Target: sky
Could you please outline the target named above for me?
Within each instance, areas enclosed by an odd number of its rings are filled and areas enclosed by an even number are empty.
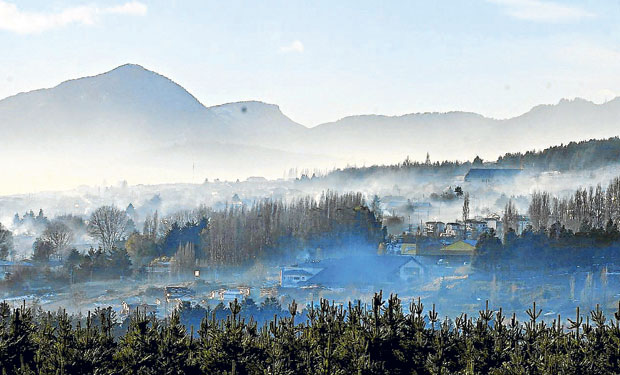
[[[135,63],[169,77],[184,87],[207,106],[243,100],[258,100],[278,104],[284,113],[301,124],[312,126],[351,115],[372,113],[394,115],[416,112],[462,110],[475,112],[495,118],[506,118],[520,114],[541,103],[556,103],[562,98],[581,97],[600,103],[620,94],[620,1],[602,0],[568,1],[520,0],[396,1],[270,1],[163,0],[159,1],[92,0],[0,0],[0,98],[35,89],[54,86],[65,80],[104,72],[126,63]]]

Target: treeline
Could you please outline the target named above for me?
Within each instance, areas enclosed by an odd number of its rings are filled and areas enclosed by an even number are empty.
[[[620,233],[615,225],[607,230],[593,229],[587,232],[573,232],[564,228],[554,225],[547,232],[543,231],[534,232],[528,227],[519,236],[511,228],[505,236],[503,242],[497,237],[494,231],[482,234],[479,238],[472,259],[472,266],[479,270],[486,271],[491,270],[509,272],[528,270],[540,272],[563,269],[573,271],[581,267],[582,270],[591,270],[602,269],[602,274],[606,273],[605,264],[620,264]]]
[[[519,228],[519,221],[524,220],[510,200],[505,207],[503,218],[503,242],[497,237],[494,231],[482,235],[479,239],[472,264],[479,268],[492,268],[501,267],[505,269],[547,266],[551,268],[593,264],[595,259],[605,259],[606,263],[620,262],[620,231],[617,226],[620,221],[620,177],[615,177],[604,190],[600,184],[595,187],[577,189],[570,197],[556,197],[547,192],[533,192],[527,212],[529,221],[525,228]]]
[[[497,159],[496,166],[504,168],[516,168],[523,167],[529,169],[533,169],[551,171],[568,171],[590,169],[595,169],[620,162],[620,137],[613,137],[611,138],[598,140],[594,139],[586,141],[576,142],[550,147],[541,151],[534,150],[523,153],[507,153]]]
[[[182,212],[160,220],[155,217],[147,219],[142,233],[134,233],[127,239],[127,249],[132,257],[142,264],[161,256],[181,258],[189,256],[211,265],[240,265],[250,261],[287,256],[296,256],[300,250],[321,248],[327,250],[353,244],[374,249],[384,238],[384,233],[380,222],[368,208],[361,193],[340,194],[328,191],[316,199],[305,197],[289,202],[267,199],[256,202],[251,206],[231,205],[222,210],[214,210],[203,207],[192,212]]]
[[[431,178],[436,177],[442,177],[466,174],[469,169],[473,167],[482,166],[482,160],[478,163],[454,161],[445,160],[432,162],[428,160],[424,162],[413,161],[408,157],[402,162],[390,165],[378,165],[359,167],[356,166],[336,169],[329,172],[322,176],[314,176],[311,178],[308,176],[302,176],[300,180],[302,183],[314,180],[319,181],[346,181],[363,179],[371,177],[378,178],[389,175],[408,175]]]
[[[608,226],[617,225],[620,221],[620,176],[610,182],[606,189],[602,188],[600,184],[594,187],[579,189],[569,197],[560,198],[551,196],[548,192],[537,192],[533,194],[528,211],[534,231],[547,230],[550,225],[557,223],[567,229],[574,231],[586,232],[592,229],[604,229]]]
[[[520,323],[514,314],[507,317],[502,310],[491,310],[488,305],[474,318],[464,314],[452,320],[441,320],[434,307],[427,311],[419,300],[410,304],[410,313],[404,313],[402,303],[395,295],[386,300],[379,292],[368,307],[358,302],[344,308],[321,299],[319,306],[309,306],[303,318],[299,316],[294,301],[289,308],[289,317],[276,318],[262,326],[240,317],[242,306],[236,301],[230,303],[229,317],[219,320],[209,311],[198,327],[191,327],[189,335],[177,311],[164,321],[136,312],[130,319],[127,330],[116,338],[119,326],[111,309],[101,309],[83,319],[69,316],[63,312],[38,315],[26,306],[11,310],[6,303],[0,304],[0,365],[4,374],[313,374],[613,374],[617,374],[620,367],[620,308],[609,320],[598,307],[586,315],[577,310],[576,315],[565,323],[559,316],[550,323],[541,320],[541,310],[535,304],[526,311],[529,319]]]
[[[553,146],[540,151],[533,150],[522,153],[506,153],[495,161],[484,161],[477,156],[473,161],[440,161],[431,162],[428,156],[425,162],[411,161],[408,156],[403,162],[397,164],[365,167],[350,167],[334,170],[318,178],[326,180],[351,179],[360,179],[388,174],[413,175],[424,177],[434,177],[464,175],[472,168],[521,168],[539,171],[575,171],[593,169],[620,163],[620,137],[614,137],[607,139],[572,142],[565,145]],[[302,181],[310,180],[309,176],[302,176]]]

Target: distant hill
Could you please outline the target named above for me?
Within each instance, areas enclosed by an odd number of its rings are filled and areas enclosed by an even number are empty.
[[[335,184],[356,181],[363,181],[368,182],[380,180],[394,181],[394,177],[399,177],[402,182],[411,177],[432,179],[438,181],[453,178],[457,176],[463,176],[467,182],[469,172],[474,171],[478,174],[487,169],[499,170],[508,175],[514,175],[518,168],[528,172],[567,172],[592,171],[606,167],[620,167],[620,137],[614,137],[606,139],[582,141],[554,146],[538,151],[534,150],[525,152],[507,153],[499,157],[495,160],[483,161],[479,159],[472,161],[447,161],[426,163],[412,162],[408,159],[400,163],[387,165],[376,165],[368,167],[352,167],[336,169],[312,181],[318,183]]]
[[[620,135],[620,97],[604,104],[599,105],[582,99],[564,100],[555,105],[541,105],[522,115],[511,119],[498,120],[467,112],[421,113],[390,117],[373,115],[347,117],[338,121],[320,125],[311,129],[306,139],[306,147],[320,153],[325,153],[332,149],[340,150],[368,163],[394,163],[408,155],[417,160],[423,160],[428,151],[435,160],[471,160],[476,154],[486,159],[494,159],[501,154],[533,149],[541,149],[554,145],[596,138],[606,138]]]
[[[305,129],[282,114],[277,106],[258,102],[246,102],[226,104],[207,108],[183,88],[171,80],[137,65],[127,64],[100,75],[67,81],[51,89],[45,89],[19,94],[0,101],[0,125],[13,131],[5,133],[16,147],[28,140],[35,144],[68,141],[74,145],[76,140],[88,143],[88,139],[96,139],[98,145],[109,143],[113,145],[138,146],[145,143],[149,146],[179,143],[201,139],[207,142],[225,142],[233,139],[235,143],[256,143],[270,137],[284,135],[291,136]],[[243,141],[243,137],[251,138],[252,142]]]
[[[594,138],[606,138],[620,135],[620,98],[599,105],[582,99],[564,100],[554,105],[541,105],[518,117],[499,120],[468,112],[420,113],[392,116],[370,115],[354,116],[308,128],[288,118],[277,105],[254,101],[231,103],[207,107],[178,84],[163,76],[137,65],[127,64],[102,74],[63,82],[56,87],[23,93],[0,100],[0,131],[2,135],[0,157],[13,161],[3,176],[14,182],[12,189],[35,189],[41,185],[57,187],[125,178],[133,182],[171,182],[172,178],[189,180],[195,176],[232,178],[252,175],[279,176],[288,168],[325,168],[349,164],[366,165],[399,162],[409,155],[415,160],[423,160],[428,151],[434,160],[470,160],[476,155],[492,161],[499,155]]]

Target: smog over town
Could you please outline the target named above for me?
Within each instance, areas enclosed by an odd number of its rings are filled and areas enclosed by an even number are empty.
[[[620,95],[620,9],[617,3],[537,0],[487,0],[434,4],[430,2],[265,2],[58,1],[0,2],[0,103],[0,367],[5,374],[159,374],[363,374],[543,374],[620,373]]]

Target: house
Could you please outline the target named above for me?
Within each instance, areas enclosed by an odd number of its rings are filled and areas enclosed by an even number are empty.
[[[311,277],[315,275],[319,272],[324,268],[322,264],[318,261],[313,260],[299,264],[283,267],[280,272],[280,287],[296,287],[306,281]]]
[[[424,234],[425,235],[431,237],[436,237],[440,236],[440,234],[444,232],[446,226],[444,222],[438,221],[429,221],[425,223]]]
[[[142,303],[128,303],[124,300],[122,303],[122,308],[120,312],[121,315],[129,315],[133,313],[137,312],[149,315],[157,313],[157,305]]]
[[[246,296],[245,294],[238,290],[227,290],[220,294],[220,300],[225,304],[226,304],[235,300],[242,301]]]
[[[411,259],[404,264],[399,267],[399,275],[401,280],[408,281],[415,280],[424,275],[425,267],[415,258],[411,257]]]
[[[492,229],[498,234],[504,233],[503,232],[503,227],[501,219],[498,215],[491,215],[491,216],[484,218],[483,221],[485,221],[488,229]]]
[[[250,294],[250,288],[243,286],[242,287],[226,289],[227,288],[221,288],[216,290],[212,290],[209,294],[209,299],[218,299],[224,303],[231,302],[235,299],[240,301],[249,296]]]
[[[485,221],[473,219],[469,219],[465,221],[465,224],[467,232],[479,234],[488,231],[487,222]]]
[[[531,223],[528,217],[523,215],[519,215],[517,223],[518,228],[517,229],[517,234],[522,234],[529,225],[531,225]]]
[[[315,264],[321,267],[320,271],[306,281],[297,284],[302,287],[306,287],[317,286],[331,288],[341,288],[353,285],[357,287],[373,286],[418,278],[424,274],[425,269],[414,257],[398,255],[388,256],[365,255],[334,259],[327,259]]]
[[[164,296],[166,301],[177,300],[177,299],[182,300],[189,300],[195,296],[195,292],[191,289],[186,287],[178,286],[165,286],[164,289]]]
[[[446,224],[446,226],[444,234],[445,237],[463,237],[465,233],[465,226],[461,223],[455,222],[451,222]]]
[[[281,281],[281,287],[295,287],[299,284],[306,281],[314,275],[314,273],[301,269],[291,269],[287,270],[282,270],[280,275]]]
[[[476,240],[460,240],[453,243],[442,248],[441,251],[447,255],[459,255],[472,254],[475,250],[477,242]]]
[[[465,176],[465,182],[478,183],[489,184],[503,182],[507,182],[513,179],[523,171],[520,169],[508,169],[486,168],[471,168]]]

